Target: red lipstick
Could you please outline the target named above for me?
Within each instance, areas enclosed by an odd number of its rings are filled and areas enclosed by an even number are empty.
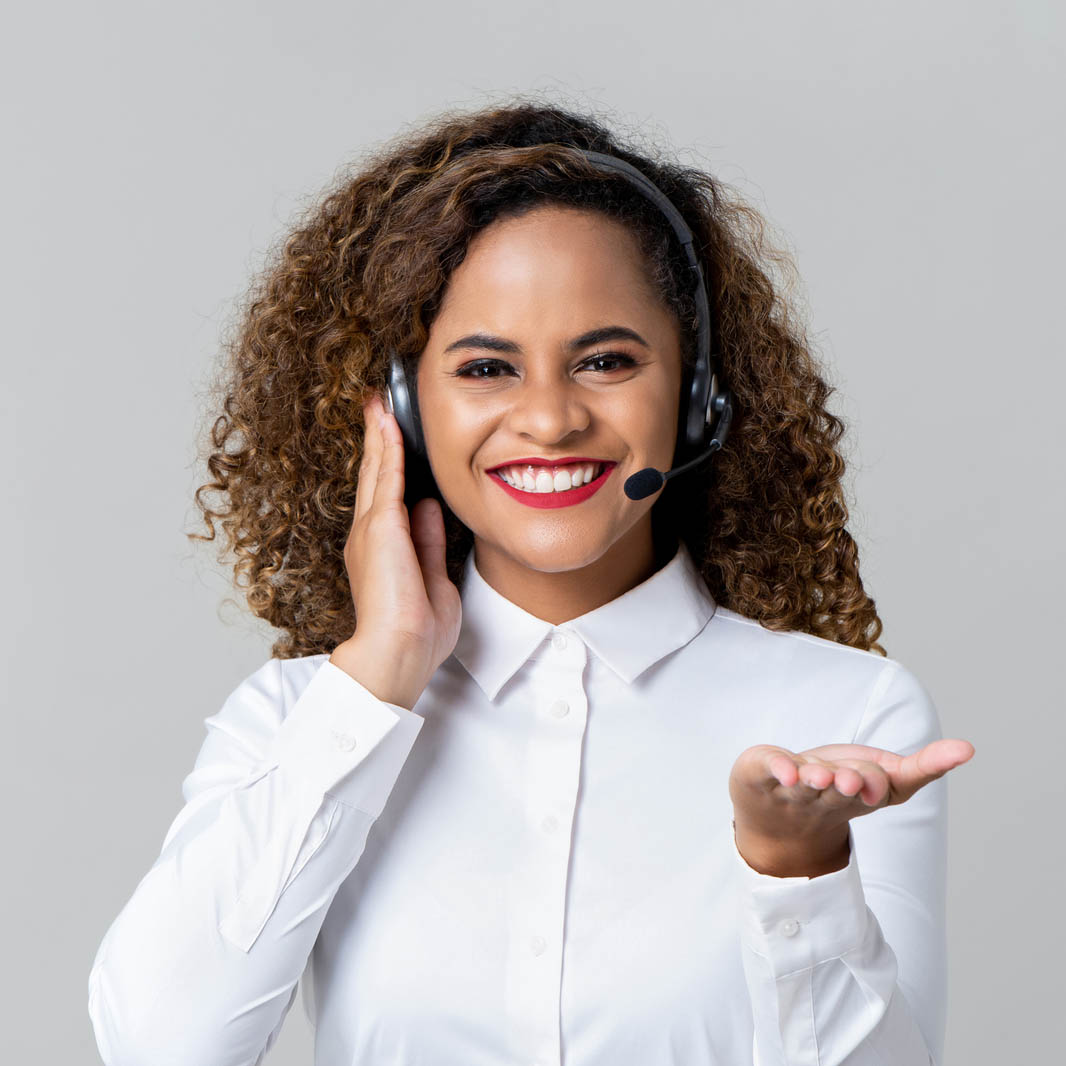
[[[556,508],[568,506],[582,502],[598,491],[609,477],[617,464],[608,461],[603,472],[591,482],[566,491],[541,493],[524,491],[511,486],[494,471],[489,471],[489,477],[511,496],[527,506],[538,508]],[[523,460],[523,462],[532,462],[532,460]],[[562,465],[561,461],[557,464],[546,465]],[[517,464],[508,463],[504,466]]]
[[[558,466],[584,462],[601,463],[609,463],[610,460],[594,457],[577,457],[571,456],[548,460],[538,457],[530,457],[514,459],[498,464],[488,469],[490,473],[501,468],[514,465],[523,465]]]

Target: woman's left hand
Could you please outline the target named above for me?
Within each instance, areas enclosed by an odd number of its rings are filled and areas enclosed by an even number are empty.
[[[795,753],[775,745],[757,745],[744,750],[735,762],[729,779],[737,847],[749,865],[759,872],[779,876],[817,876],[845,867],[849,861],[848,821],[889,805],[904,803],[922,787],[972,758],[975,748],[963,739],[940,739],[907,756],[864,745],[830,744]]]

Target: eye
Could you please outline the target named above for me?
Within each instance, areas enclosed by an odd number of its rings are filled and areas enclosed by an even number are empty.
[[[593,363],[601,363],[605,362],[618,364],[623,367],[630,367],[636,365],[636,360],[629,356],[623,353],[598,353],[589,357],[586,362]],[[612,369],[618,369],[617,365],[615,368],[608,367],[608,372]]]
[[[478,373],[484,370],[492,370],[498,367],[510,368],[510,364],[498,359],[483,359],[466,364],[453,372],[453,376],[482,380],[494,379],[497,375]],[[630,356],[623,353],[596,353],[585,360],[581,365],[611,363],[618,364],[596,372],[603,373],[609,373],[622,367],[629,367],[637,365],[637,361]]]
[[[471,378],[486,379],[497,375],[476,373],[479,371],[486,370],[491,370],[499,366],[507,366],[509,365],[499,360],[479,360],[472,363],[466,364],[453,372],[453,376],[464,378]]]

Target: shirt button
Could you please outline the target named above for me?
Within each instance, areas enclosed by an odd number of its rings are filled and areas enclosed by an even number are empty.
[[[530,942],[531,949],[534,954],[539,956],[543,953],[546,947],[546,942],[541,936],[534,936]]]
[[[552,645],[557,650],[564,650],[567,646],[567,637],[561,633],[555,633],[552,638]]]
[[[569,705],[567,701],[561,699],[554,702],[550,708],[550,713],[555,717],[560,718],[565,716],[569,711]]]
[[[552,815],[545,817],[542,823],[542,827],[546,833],[554,833],[558,826],[558,820]]]
[[[799,930],[799,923],[794,919],[789,918],[783,921],[780,927],[782,934],[787,937],[793,937]]]
[[[357,739],[350,734],[340,733],[334,733],[335,742],[338,749],[345,751],[350,751],[354,749],[357,743]]]

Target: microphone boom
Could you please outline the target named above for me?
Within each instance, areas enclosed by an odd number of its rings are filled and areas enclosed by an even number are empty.
[[[627,479],[623,486],[625,494],[632,500],[640,500],[659,490],[669,478],[685,472],[704,461],[722,446],[715,438],[702,453],[683,465],[664,472],[652,467],[648,467],[636,472]]]

